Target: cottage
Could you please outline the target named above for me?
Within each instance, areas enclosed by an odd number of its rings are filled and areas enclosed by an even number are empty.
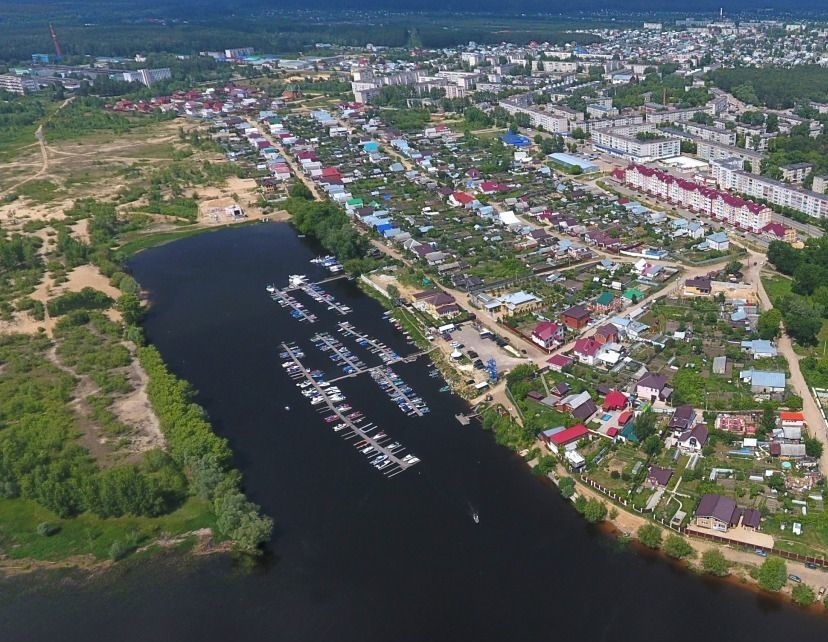
[[[541,347],[548,350],[563,341],[564,335],[564,330],[563,326],[557,323],[548,321],[544,321],[537,324],[531,335],[531,340]]]
[[[596,356],[602,345],[592,337],[591,337],[577,339],[573,351],[573,355],[583,364],[591,366],[595,365]]]
[[[708,276],[701,276],[685,280],[684,291],[685,296],[709,296],[712,292],[712,279]]]
[[[673,474],[673,470],[668,468],[663,468],[659,466],[651,466],[649,469],[648,476],[646,482],[648,487],[652,489],[661,488],[665,488],[668,484]]]
[[[695,424],[696,418],[696,411],[691,405],[683,405],[676,408],[670,421],[669,426],[670,430],[676,433],[681,433],[692,428]]]
[[[776,348],[771,341],[767,340],[756,339],[754,340],[743,340],[741,343],[741,348],[748,353],[751,354],[754,360],[765,358],[772,358],[776,357],[778,353]]]
[[[674,444],[683,452],[691,454],[696,454],[701,453],[707,441],[708,435],[708,430],[705,424],[697,424],[690,429],[685,431],[673,438]]]
[[[702,497],[694,515],[694,519],[697,526],[715,531],[726,532],[733,527],[740,526],[746,529],[756,531],[760,528],[761,513],[755,509],[738,507],[734,499],[716,494],[707,494]]]
[[[627,397],[619,391],[615,390],[611,390],[605,397],[602,407],[604,411],[622,410],[627,407],[628,403]]]
[[[645,399],[651,402],[660,401],[665,401],[671,397],[672,390],[667,384],[667,380],[666,376],[661,374],[648,372],[636,383],[636,393],[639,398]]]
[[[561,450],[573,450],[577,447],[577,442],[589,435],[589,431],[584,424],[578,424],[571,427],[553,434],[548,438],[547,445],[550,450],[557,453]]]
[[[605,344],[617,342],[619,338],[619,332],[617,327],[610,323],[602,325],[597,328],[594,335],[594,339],[600,344]]]
[[[756,370],[744,370],[740,372],[740,379],[744,382],[750,384],[752,393],[769,394],[781,393],[785,391],[786,381],[784,373]]]
[[[576,305],[566,310],[561,314],[561,318],[564,325],[573,330],[579,330],[587,326],[590,321],[590,312],[584,305]]]
[[[592,309],[596,312],[603,313],[607,313],[616,310],[620,307],[620,303],[616,297],[611,292],[605,291],[595,299],[592,305]]]
[[[572,358],[563,355],[557,354],[559,355],[554,355],[547,360],[548,365],[549,363],[550,370],[557,372],[561,372],[574,361]]]

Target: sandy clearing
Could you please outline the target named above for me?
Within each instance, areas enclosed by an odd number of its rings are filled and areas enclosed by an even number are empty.
[[[164,448],[165,440],[160,428],[160,423],[150,404],[147,393],[148,377],[135,357],[128,368],[128,374],[130,382],[134,387],[133,392],[118,398],[114,401],[110,409],[119,420],[134,430],[127,438],[129,442],[127,449],[135,456],[154,448]]]

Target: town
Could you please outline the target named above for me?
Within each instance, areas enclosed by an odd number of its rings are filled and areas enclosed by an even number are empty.
[[[722,16],[587,30],[591,44],[526,42],[401,49],[366,43],[361,47],[321,44],[299,59],[280,58],[243,46],[198,55],[232,71],[232,77],[151,94],[174,77],[170,68],[147,68],[145,56],[69,65],[42,53],[0,75],[0,89],[28,99],[49,91],[76,92],[102,81],[126,84],[124,94],[105,98],[101,111],[129,119],[162,115],[202,132],[251,185],[248,194],[210,200],[193,197],[200,225],[292,218],[299,231],[315,237],[331,254],[327,266],[350,273],[366,292],[382,301],[424,354],[429,353],[451,390],[469,400],[471,411],[457,418],[465,426],[473,416],[537,470],[553,479],[591,522],[629,512],[627,536],[655,526],[705,546],[714,541],[761,564],[769,555],[789,561],[781,584],[758,582],[773,591],[788,583],[800,603],[823,599],[828,578],[826,511],[828,367],[826,222],[828,218],[828,81],[827,27],[806,21],[736,20]],[[786,73],[803,83],[818,77],[822,99],[785,94]],[[7,219],[25,214],[27,196],[14,194],[0,212]],[[315,320],[283,290],[273,299],[311,323]],[[317,388],[287,347],[296,379]],[[343,222],[335,233],[324,220],[336,216]],[[674,557],[688,557],[702,550],[691,547]],[[417,404],[400,408],[422,414]]]

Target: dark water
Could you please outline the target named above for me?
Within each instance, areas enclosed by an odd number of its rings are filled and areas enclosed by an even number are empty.
[[[333,330],[338,318],[321,311],[317,325],[299,324],[265,295],[266,282],[286,283],[288,273],[320,274],[307,262],[315,253],[286,226],[271,224],[205,234],[142,253],[132,262],[135,275],[152,293],[154,304],[145,329],[175,372],[195,385],[219,432],[230,440],[250,494],[277,522],[271,565],[248,574],[225,559],[193,560],[168,559],[124,567],[101,578],[79,583],[67,577],[47,585],[27,578],[0,585],[0,637],[4,640],[286,640],[290,641],[509,640],[589,639],[606,640],[696,640],[700,635],[733,640],[825,640],[828,618],[817,617],[725,584],[698,579],[659,560],[637,556],[586,525],[553,489],[535,479],[523,463],[477,427],[462,428],[453,418],[462,403],[436,391],[441,383],[426,376],[427,362],[394,366],[433,408],[427,418],[406,418],[367,377],[340,385],[352,403],[420,457],[423,463],[392,479],[385,479],[314,413],[280,367],[278,342],[293,339],[306,348],[309,363],[327,364],[306,339],[319,330]],[[346,281],[328,288],[356,310],[348,320],[401,351],[407,348],[381,316],[382,309]],[[479,526],[470,517],[470,505],[480,513]]]

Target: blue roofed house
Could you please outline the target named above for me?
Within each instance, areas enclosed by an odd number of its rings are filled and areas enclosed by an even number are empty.
[[[777,349],[770,340],[755,339],[750,341],[746,340],[741,342],[741,348],[745,351],[752,355],[753,359],[772,358],[776,357],[778,353]]]
[[[721,232],[716,232],[707,236],[705,240],[708,249],[712,250],[725,251],[729,250],[729,239],[726,233],[719,231]]]
[[[785,391],[786,383],[785,374],[782,372],[776,372],[756,370],[744,370],[740,372],[740,379],[744,382],[750,384],[752,393],[766,393],[770,394],[777,393],[781,393]]]

